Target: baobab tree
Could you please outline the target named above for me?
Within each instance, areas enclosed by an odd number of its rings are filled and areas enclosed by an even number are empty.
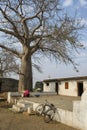
[[[81,47],[80,42],[79,44],[78,30],[81,29],[79,22],[76,22],[75,17],[71,18],[67,15],[60,14],[61,10],[62,11],[60,7],[59,0],[14,0],[16,1],[10,0],[1,0],[0,3],[0,28],[1,36],[5,35],[4,36],[3,38],[7,38],[7,41],[6,39],[2,42],[0,42],[0,47],[12,53],[16,56],[21,59],[21,63],[19,75],[19,91],[25,90],[28,89],[32,92],[32,57],[36,55],[34,54],[44,55],[49,57],[54,58],[58,61],[58,60],[62,61],[66,63],[72,63],[74,66],[74,63],[72,59],[72,50]],[[17,50],[20,46],[20,44],[22,48],[21,51]],[[17,46],[15,48],[14,46],[15,42]]]

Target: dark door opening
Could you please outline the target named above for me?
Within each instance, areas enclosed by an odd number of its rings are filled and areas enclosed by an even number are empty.
[[[81,96],[83,92],[83,82],[79,82],[77,83],[78,87],[78,96]]]
[[[1,91],[2,81],[1,83],[0,81],[0,93]]]
[[[57,93],[58,96],[58,82],[56,82],[55,85],[55,90]]]

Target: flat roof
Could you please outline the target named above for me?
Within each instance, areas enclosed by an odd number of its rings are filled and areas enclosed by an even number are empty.
[[[42,81],[44,82],[56,82],[60,81],[73,80],[82,80],[87,79],[87,76],[80,76],[78,77],[72,77],[60,78],[50,79],[46,79]]]

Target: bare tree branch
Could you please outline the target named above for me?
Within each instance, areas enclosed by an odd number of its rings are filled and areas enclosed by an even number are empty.
[[[1,50],[0,48],[0,76],[2,77],[6,76],[5,77],[12,72],[17,72],[19,69],[19,65],[16,61],[16,58],[11,54],[13,53],[9,53],[5,50],[3,49]]]
[[[11,52],[17,56],[17,57],[21,58],[22,56],[22,54],[21,54],[15,50],[11,49],[10,48],[3,45],[0,45],[0,47],[4,49],[9,52]]]
[[[15,24],[10,17],[7,16],[7,14],[5,13],[5,11],[2,10],[0,7],[0,10],[2,13],[4,17],[12,26],[13,27],[13,31],[10,31],[6,29],[2,29],[2,28],[0,28],[0,31],[5,32],[5,33],[12,35],[18,38],[20,41],[21,39],[24,40],[21,37],[17,29],[17,27],[15,26]],[[14,32],[13,32],[14,31]]]
[[[42,39],[41,37],[39,40],[38,39],[34,46],[32,46],[31,50],[31,54],[32,54],[38,50],[39,48],[40,50],[39,44],[41,43]]]

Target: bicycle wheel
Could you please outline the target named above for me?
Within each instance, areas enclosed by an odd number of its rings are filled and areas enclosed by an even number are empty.
[[[43,110],[43,104],[41,104],[37,106],[35,110],[36,115],[38,115],[38,116],[42,114]]]
[[[51,109],[47,111],[46,112],[44,116],[44,120],[47,124],[48,123],[53,119],[55,112],[53,109]]]

